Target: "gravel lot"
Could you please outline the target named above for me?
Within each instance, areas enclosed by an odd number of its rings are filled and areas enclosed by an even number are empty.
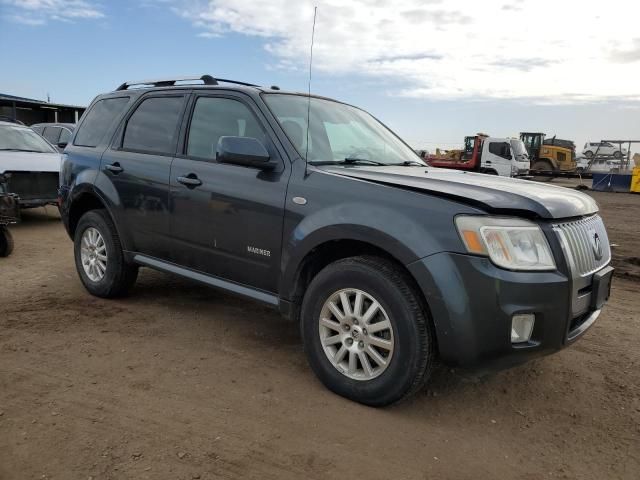
[[[22,224],[13,228],[17,249],[9,259],[0,259],[0,479],[205,479],[222,478],[281,479],[361,477],[371,479],[538,479],[542,478],[595,479],[640,479],[640,195],[595,193],[616,249],[614,260],[619,271],[609,304],[596,324],[574,347],[512,370],[484,376],[440,368],[428,389],[409,401],[388,409],[369,409],[331,394],[317,381],[305,363],[297,328],[270,310],[223,293],[144,269],[130,298],[114,301],[96,299],[86,293],[75,274],[71,245],[53,208],[25,212]]]

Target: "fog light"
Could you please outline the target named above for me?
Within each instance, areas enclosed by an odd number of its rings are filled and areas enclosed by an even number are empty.
[[[523,343],[529,341],[532,333],[535,321],[535,314],[517,314],[512,317],[511,342],[514,343]]]

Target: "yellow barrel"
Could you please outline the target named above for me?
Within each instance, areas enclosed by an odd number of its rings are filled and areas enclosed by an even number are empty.
[[[633,171],[631,184],[630,191],[636,193],[640,193],[640,166],[634,168]]]

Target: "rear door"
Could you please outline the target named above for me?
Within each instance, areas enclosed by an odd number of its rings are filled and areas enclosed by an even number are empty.
[[[168,259],[169,211],[168,207],[169,179],[171,162],[176,150],[177,140],[186,97],[184,92],[176,92],[156,92],[141,97],[131,109],[118,129],[110,148],[106,150],[102,158],[101,169],[110,180],[119,200],[119,204],[113,210],[119,224],[130,233],[134,251],[162,259]]]
[[[183,132],[182,152],[174,160],[171,170],[170,204],[171,212],[172,260],[177,264],[238,283],[273,292],[277,290],[285,196],[290,167],[268,123],[253,101],[244,95],[229,92],[224,94],[195,94],[190,106],[190,119]],[[264,144],[272,159],[279,159],[279,166],[272,171],[263,171],[255,168],[219,163],[215,160],[217,143],[221,136],[240,136],[256,138]],[[185,184],[185,179],[192,179],[192,184]]]

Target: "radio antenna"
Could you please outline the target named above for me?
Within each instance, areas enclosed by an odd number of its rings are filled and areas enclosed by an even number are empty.
[[[305,176],[307,175],[308,155],[309,151],[310,119],[311,88],[312,73],[313,51],[314,40],[317,11],[317,6],[314,6],[314,12],[313,23],[311,40],[310,53],[309,69],[308,90],[308,100],[307,123],[306,141],[305,164]]]

